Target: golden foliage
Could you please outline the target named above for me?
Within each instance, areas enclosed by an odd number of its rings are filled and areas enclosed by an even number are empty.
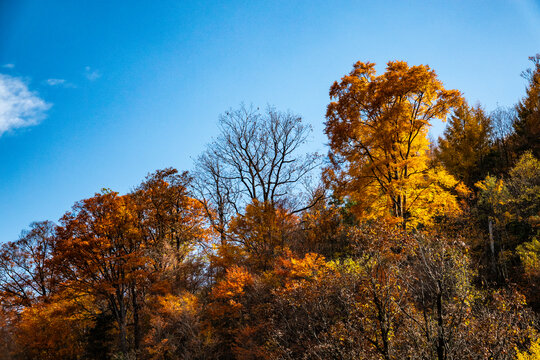
[[[88,314],[81,313],[79,303],[66,299],[58,298],[48,303],[44,303],[25,308],[20,315],[16,333],[16,341],[20,349],[24,349],[23,353],[31,358],[48,359],[52,360],[61,359],[71,359],[80,357],[84,352],[84,332],[92,325],[92,321]],[[91,306],[91,300],[86,298],[85,302],[87,306]]]
[[[516,360],[540,360],[540,338],[532,343],[528,351],[519,352],[518,351]]]
[[[198,331],[198,315],[201,311],[201,307],[195,295],[185,292],[178,296],[171,294],[156,297],[150,306],[151,314],[149,322],[150,329],[144,339],[144,344],[148,359],[188,358],[198,351],[201,346],[193,335]]]
[[[356,62],[351,73],[332,85],[330,95],[334,100],[328,106],[327,113],[326,132],[330,140],[330,156],[333,166],[326,169],[326,179],[334,188],[336,194],[349,200],[359,215],[363,218],[390,216],[399,218],[404,224],[409,221],[411,226],[428,221],[439,213],[429,208],[435,204],[443,203],[441,210],[448,208],[455,211],[457,204],[456,199],[447,192],[458,183],[441,170],[430,167],[427,133],[431,119],[445,119],[450,109],[461,104],[461,96],[458,90],[446,90],[434,72],[427,66],[410,66],[400,60],[387,63],[387,71],[377,77],[373,63]]]

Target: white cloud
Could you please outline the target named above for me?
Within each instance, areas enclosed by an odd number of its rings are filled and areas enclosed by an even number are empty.
[[[9,64],[5,64],[2,66],[3,68],[12,69],[16,66],[15,65],[11,63],[7,63]]]
[[[76,88],[76,85],[72,83],[68,82],[64,79],[60,79],[53,78],[45,80],[45,84],[55,87],[72,88]]]
[[[92,68],[88,66],[86,66],[85,69],[84,74],[87,79],[91,81],[94,81],[101,77],[102,75],[100,71]]]
[[[37,93],[30,91],[25,83],[19,78],[3,74],[0,74],[0,135],[10,130],[14,129],[38,124],[46,116],[45,112],[53,105],[47,103],[39,97]]]

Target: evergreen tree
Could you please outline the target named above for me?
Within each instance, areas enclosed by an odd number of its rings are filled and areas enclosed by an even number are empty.
[[[470,187],[476,182],[484,177],[488,170],[485,165],[485,158],[489,151],[490,139],[492,130],[490,118],[484,112],[480,106],[470,107],[465,103],[458,108],[450,118],[442,138],[439,138],[439,146],[436,152],[437,157],[443,164],[449,172]]]
[[[529,82],[527,88],[526,95],[519,103],[516,107],[517,111],[517,117],[514,123],[516,151],[520,154],[530,149],[534,156],[540,158],[540,67],[540,53],[535,56],[528,58],[534,63],[534,68],[526,70],[522,75]]]

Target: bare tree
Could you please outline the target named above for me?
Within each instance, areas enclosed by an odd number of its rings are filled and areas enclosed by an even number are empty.
[[[499,140],[506,141],[513,131],[513,123],[517,115],[515,109],[511,107],[506,108],[504,107],[498,107],[490,113],[490,117],[492,121],[492,140],[495,141]]]
[[[19,240],[3,244],[0,250],[0,298],[3,306],[11,306],[28,305],[40,298],[47,298],[51,293],[54,286],[54,277],[57,276],[50,265],[55,234],[55,225],[48,221],[31,223],[29,230],[23,231]]]
[[[499,167],[506,170],[511,166],[512,162],[511,136],[514,132],[513,125],[517,116],[516,108],[508,107],[510,108],[498,107],[490,114],[492,129],[492,142],[494,145],[498,155],[499,159],[498,158]]]
[[[242,105],[237,109],[227,111],[219,117],[220,135],[208,145],[206,151],[196,160],[196,188],[205,205],[215,228],[224,236],[226,224],[231,214],[238,214],[245,205],[255,200],[274,206],[278,205],[286,207],[292,214],[307,209],[313,204],[303,201],[297,186],[318,166],[319,155],[315,154],[301,154],[301,147],[306,143],[311,132],[311,127],[302,123],[301,117],[290,112],[281,112],[270,106],[263,113],[257,108]]]
[[[212,226],[220,235],[221,244],[225,241],[225,236],[228,224],[232,215],[237,212],[236,203],[239,193],[237,185],[225,177],[225,169],[218,156],[209,146],[204,153],[200,155],[196,162],[196,167],[193,185],[201,201]]]

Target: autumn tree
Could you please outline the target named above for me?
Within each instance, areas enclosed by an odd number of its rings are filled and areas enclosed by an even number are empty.
[[[473,358],[513,359],[517,348],[527,343],[529,334],[534,332],[534,316],[526,309],[524,297],[513,289],[494,290],[482,289],[474,286],[475,275],[471,263],[467,245],[458,237],[450,239],[441,234],[431,233],[415,235],[417,243],[406,267],[399,273],[403,280],[402,284],[410,299],[403,311],[406,315],[407,323],[403,330],[406,334],[404,338],[409,347],[415,349],[414,355],[410,357],[415,359],[434,358],[438,359]]]
[[[507,185],[509,193],[508,205],[510,210],[514,213],[516,220],[524,222],[528,224],[533,228],[539,228],[540,222],[540,160],[533,156],[532,152],[525,152],[519,159],[514,166],[509,172],[509,177],[507,181]]]
[[[357,223],[348,208],[338,200],[330,196],[325,195],[323,199],[317,202],[317,204],[306,211],[302,213],[299,224],[299,229],[291,239],[289,243],[292,250],[300,254],[313,252],[323,255],[328,259],[332,259],[346,256],[351,250],[350,238],[348,235]],[[313,196],[320,196],[316,192]],[[317,191],[326,191],[321,188]]]
[[[528,150],[532,151],[533,155],[538,158],[540,157],[540,145],[538,140],[540,137],[540,53],[529,58],[535,67],[529,69],[522,74],[524,78],[528,81],[526,96],[520,101],[516,107],[517,113],[517,117],[514,123],[515,139],[517,150],[520,154]]]
[[[236,263],[243,258],[255,268],[266,268],[277,254],[276,249],[282,248],[286,240],[282,235],[290,230],[288,226],[294,222],[296,214],[310,207],[321,198],[311,198],[306,191],[301,191],[300,186],[309,182],[310,175],[317,167],[319,157],[315,154],[303,154],[302,149],[308,139],[311,128],[303,123],[301,117],[291,112],[281,112],[269,106],[264,112],[257,108],[241,105],[237,110],[230,109],[219,117],[219,136],[207,146],[205,152],[197,159],[195,172],[196,180],[194,186],[214,229],[219,235],[218,257],[214,257],[213,268],[216,274],[223,274],[227,264],[226,258]]]
[[[232,265],[226,269],[226,273],[214,286],[209,296],[209,302],[205,315],[207,327],[206,331],[214,336],[214,357],[221,359],[242,359],[239,353],[246,352],[246,348],[251,347],[254,351],[252,344],[249,346],[241,341],[246,340],[243,335],[248,333],[253,341],[257,329],[261,329],[261,324],[256,319],[258,315],[255,309],[264,303],[265,298],[260,291],[255,291],[257,276],[249,272],[247,268],[240,266]],[[265,358],[261,356],[257,358]]]
[[[197,332],[197,299],[194,294],[206,279],[204,258],[210,233],[204,208],[201,202],[192,197],[191,189],[192,177],[186,172],[181,173],[171,167],[150,173],[142,183],[129,195],[134,199],[137,224],[144,248],[143,255],[147,257],[146,263],[148,279],[150,283],[146,286],[131,287],[131,293],[133,313],[140,317],[140,322],[145,325],[141,330],[142,352],[149,358],[195,358],[199,351],[200,343]]]
[[[469,187],[473,187],[474,183],[486,176],[488,170],[486,167],[486,157],[490,149],[491,127],[490,119],[479,106],[471,107],[464,103],[451,115],[446,128],[442,137],[439,138],[437,152],[436,150],[437,157],[443,164],[448,171],[458,179],[462,181]]]
[[[201,324],[199,318],[200,310],[200,304],[196,296],[188,292],[186,292],[178,296],[171,294],[157,297],[149,306],[152,312],[149,322],[149,330],[144,339],[145,350],[144,355],[144,359],[202,359],[207,358],[205,352],[207,348],[204,343],[204,340],[200,333],[201,329]]]
[[[534,235],[538,235],[540,204],[540,161],[529,152],[525,152],[509,171],[508,177],[505,179],[489,176],[475,184],[478,189],[478,202],[476,206],[477,219],[487,231],[491,264],[492,275],[497,275],[498,279],[506,281],[513,272],[508,267],[512,261],[513,253],[516,247],[527,241],[531,240]]]
[[[173,286],[182,290],[190,290],[191,286],[200,280],[201,264],[193,255],[196,250],[200,250],[206,246],[210,233],[207,228],[206,214],[203,205],[193,197],[190,190],[193,179],[187,172],[179,173],[177,169],[167,168],[150,173],[144,180],[130,195],[134,198],[137,225],[146,248],[146,254],[152,259],[152,263],[160,277],[163,284],[168,282],[168,287]]]
[[[256,199],[253,203],[248,205],[244,215],[239,215],[233,218],[230,225],[230,238],[232,242],[240,246],[242,251],[246,252],[245,261],[247,266],[251,269],[258,269],[267,270],[270,264],[279,254],[285,247],[297,225],[298,221],[297,217],[288,213],[285,209],[278,207],[273,207],[268,203],[259,203]]]
[[[195,246],[203,242],[207,234],[204,228],[205,218],[201,204],[189,196],[188,187],[190,179],[187,174],[180,174],[174,169],[163,169],[152,174],[133,192],[123,196],[111,191],[105,191],[90,198],[79,202],[62,218],[55,247],[55,262],[66,280],[64,286],[83,294],[88,294],[106,304],[106,308],[114,317],[119,336],[119,349],[126,355],[132,344],[134,349],[139,349],[143,339],[142,318],[145,313],[146,301],[153,296],[164,296],[175,288],[178,292],[190,290],[188,283],[201,280],[199,275],[201,267],[188,261],[189,255],[195,250]]]
[[[384,74],[377,76],[374,63],[357,62],[352,72],[333,84],[330,90],[330,97],[334,100],[328,106],[326,117],[326,132],[330,141],[330,158],[332,166],[326,169],[326,176],[338,195],[350,199],[357,212],[367,217],[390,215],[400,220],[404,227],[408,221],[413,224],[426,221],[443,211],[443,207],[455,209],[455,200],[447,191],[456,185],[456,181],[448,177],[444,170],[430,168],[427,154],[428,146],[427,133],[431,120],[444,119],[451,109],[461,104],[461,96],[458,90],[446,90],[432,69],[423,65],[410,67],[403,61],[390,61]]]
[[[275,298],[273,304],[270,348],[274,359],[294,359],[298,358],[315,359],[331,358],[348,359],[368,358],[372,359],[389,359],[408,358],[400,351],[404,320],[402,308],[406,299],[406,288],[401,286],[400,272],[410,249],[410,237],[400,228],[388,223],[373,223],[368,226],[364,224],[349,230],[350,242],[354,249],[351,257],[332,261],[328,261],[318,254],[307,254],[302,258],[290,253],[277,262],[275,272],[284,284],[274,290]]]
[[[411,258],[410,269],[403,269],[401,275],[413,303],[402,309],[413,322],[403,331],[408,332],[418,332],[410,335],[411,343],[420,351],[424,352],[423,356],[427,358],[447,359],[457,357],[464,348],[459,331],[462,324],[469,321],[470,309],[475,293],[471,284],[472,276],[464,242],[458,239],[452,241],[436,235],[417,234],[416,239],[417,243],[413,250]]]
[[[144,254],[140,231],[138,225],[132,196],[121,196],[110,190],[90,198],[76,203],[71,212],[65,214],[61,221],[62,226],[58,230],[58,238],[55,248],[55,261],[67,281],[65,285],[79,293],[90,295],[106,303],[109,311],[113,314],[118,330],[120,351],[125,355],[129,349],[128,322],[133,314],[132,310],[137,310],[139,306],[131,307],[137,300],[132,293],[147,281],[150,258]],[[135,322],[135,329],[140,325]]]
[[[89,316],[87,311],[81,311],[84,306],[88,308],[94,307],[91,297],[79,297],[75,299],[71,297],[58,296],[50,301],[37,303],[30,307],[25,308],[21,313],[14,331],[14,339],[16,346],[15,357],[24,359],[67,360],[81,358],[86,355],[86,334],[93,326],[93,318]],[[101,359],[106,359],[108,354],[101,354]]]

